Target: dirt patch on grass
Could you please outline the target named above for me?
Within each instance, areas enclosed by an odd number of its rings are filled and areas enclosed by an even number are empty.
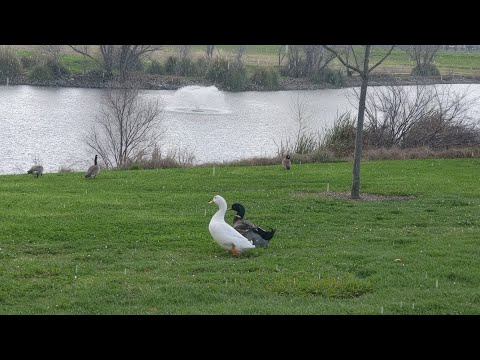
[[[364,193],[360,193],[360,199],[351,199],[351,192],[330,192],[295,192],[290,195],[297,196],[314,196],[334,198],[355,201],[377,202],[384,201],[392,201],[390,200],[398,201],[402,201],[411,200],[417,197],[413,195],[407,195],[403,196],[399,195],[384,195]]]

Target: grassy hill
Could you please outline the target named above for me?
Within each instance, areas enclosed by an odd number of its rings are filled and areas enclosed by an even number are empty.
[[[349,162],[294,165],[290,173],[277,166],[217,166],[214,174],[210,167],[128,171],[104,171],[95,180],[85,180],[82,173],[50,173],[37,179],[27,175],[0,175],[0,314],[382,314],[480,314],[480,271],[478,265],[479,249],[480,163],[479,159],[434,160],[364,161],[362,167],[362,193],[409,197],[402,200],[393,197],[378,201],[356,201],[320,194],[329,188],[330,194],[350,191],[352,166]],[[212,239],[208,231],[208,224],[217,207],[208,203],[215,194],[221,194],[229,204],[240,201],[246,208],[246,217],[264,227],[278,228],[269,248],[254,249],[238,258],[225,253]],[[228,211],[226,219],[230,222],[233,215]]]

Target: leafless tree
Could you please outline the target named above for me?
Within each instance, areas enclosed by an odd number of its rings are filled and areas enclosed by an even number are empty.
[[[295,127],[287,130],[285,139],[281,140],[280,145],[277,145],[277,153],[281,158],[287,154],[305,154],[310,153],[319,148],[321,141],[321,136],[319,132],[315,132],[310,130],[312,115],[309,105],[304,96],[299,94],[295,97],[292,97],[290,107],[291,116],[295,124]]]
[[[101,55],[101,60],[81,46],[69,45],[74,51],[92,59],[101,67],[103,68],[108,75],[114,74],[113,73],[114,68],[119,70],[120,80],[126,80],[131,71],[135,69],[135,67],[144,57],[153,52],[161,49],[162,45],[99,45],[99,51]]]
[[[89,53],[89,45],[80,45],[78,46],[79,48],[84,53],[82,54],[83,58],[83,62],[82,66],[83,68],[82,70],[84,76],[86,74],[87,62],[87,57],[88,56],[84,55]]]
[[[304,76],[304,54],[302,50],[302,45],[289,45],[287,54],[288,56],[288,73],[290,76],[297,77]]]
[[[140,99],[138,87],[126,89],[107,90],[103,99],[103,107],[96,123],[86,137],[87,146],[94,151],[101,157],[107,168],[124,167],[133,159],[141,157],[154,149],[158,142],[162,133],[159,128],[161,119],[162,108],[158,100],[146,102]]]
[[[323,45],[325,48],[333,53],[343,65],[359,74],[362,79],[359,99],[358,116],[355,143],[354,161],[353,172],[353,177],[351,193],[351,199],[360,199],[360,167],[363,137],[363,127],[365,111],[365,105],[370,72],[382,63],[390,54],[396,45],[392,45],[385,55],[374,65],[370,68],[369,65],[370,53],[372,45],[364,45],[360,53],[352,47],[352,54],[355,61],[355,66],[349,64],[337,50],[327,45]]]
[[[210,59],[213,57],[213,53],[215,48],[215,45],[207,45],[206,50],[207,58]]]
[[[288,45],[277,45],[278,62],[278,66],[280,67],[283,60],[287,53],[288,49]]]
[[[424,66],[428,64],[432,63],[435,55],[438,51],[442,45],[410,45],[404,47],[404,48],[412,60],[416,62],[417,66]]]
[[[192,46],[190,45],[180,45],[176,46],[176,52],[177,50],[178,57],[181,61],[184,60],[185,60],[191,57],[191,50]]]
[[[40,52],[48,58],[54,61],[55,63],[59,63],[60,59],[60,55],[62,51],[62,46],[60,45],[42,45],[40,48]]]
[[[347,64],[349,64],[351,52],[351,46],[347,46],[345,52],[345,60]],[[347,77],[351,77],[352,75],[352,70],[350,68],[346,67],[345,66]]]
[[[435,86],[431,89],[433,101],[432,108],[429,113],[418,120],[405,137],[402,147],[409,147],[428,146],[433,149],[450,148],[448,147],[459,146],[478,145],[480,140],[479,135],[479,130],[472,118],[471,109],[476,107],[479,101],[479,97],[468,97],[468,91],[460,92],[452,91],[451,84],[447,86]]]
[[[384,87],[374,87],[367,97],[366,106],[366,114],[367,120],[365,125],[368,144],[377,147],[390,147],[397,146],[403,148],[425,146],[436,148],[459,145],[459,133],[464,137],[464,144],[471,144],[474,140],[476,133],[470,125],[472,119],[469,111],[478,103],[478,98],[468,98],[468,91],[460,92],[452,91],[451,86],[428,86],[419,83],[414,90],[394,84]],[[357,101],[359,96],[358,91],[354,92]]]
[[[432,109],[433,93],[425,86],[421,85],[417,85],[415,91],[409,91],[406,87],[398,86],[395,83],[385,87],[374,87],[367,96],[365,112],[367,120],[365,126],[368,133],[368,143],[377,147],[385,147],[400,146],[406,135],[419,119],[430,114],[434,110]],[[358,91],[354,92],[358,102],[359,95]]]
[[[235,55],[235,61],[236,59],[237,63],[241,63],[242,62],[242,58],[245,53],[247,49],[247,46],[245,45],[240,45]]]
[[[315,73],[325,68],[335,57],[333,53],[326,51],[324,47],[320,45],[305,45],[303,50],[305,55],[305,73],[310,74]]]

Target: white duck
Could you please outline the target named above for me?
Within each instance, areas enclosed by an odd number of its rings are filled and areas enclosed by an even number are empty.
[[[251,241],[243,236],[229,224],[225,222],[224,217],[227,210],[227,204],[224,198],[217,194],[209,203],[214,203],[218,205],[219,209],[213,216],[209,224],[209,231],[215,241],[227,251],[231,251],[233,255],[240,256],[241,252],[248,249],[255,248]]]

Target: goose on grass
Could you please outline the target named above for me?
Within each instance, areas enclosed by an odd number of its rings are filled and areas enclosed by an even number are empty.
[[[287,170],[290,170],[291,166],[291,162],[290,155],[286,155],[286,157],[282,159],[282,163],[283,167]]]
[[[100,166],[97,163],[97,159],[98,155],[95,155],[94,164],[95,165],[90,166],[85,175],[85,178],[95,178],[98,174],[100,170]]]
[[[39,165],[34,165],[36,166],[32,166],[27,172],[27,174],[31,174],[36,175],[37,179],[39,176],[43,176],[43,172],[44,170],[43,166]]]

